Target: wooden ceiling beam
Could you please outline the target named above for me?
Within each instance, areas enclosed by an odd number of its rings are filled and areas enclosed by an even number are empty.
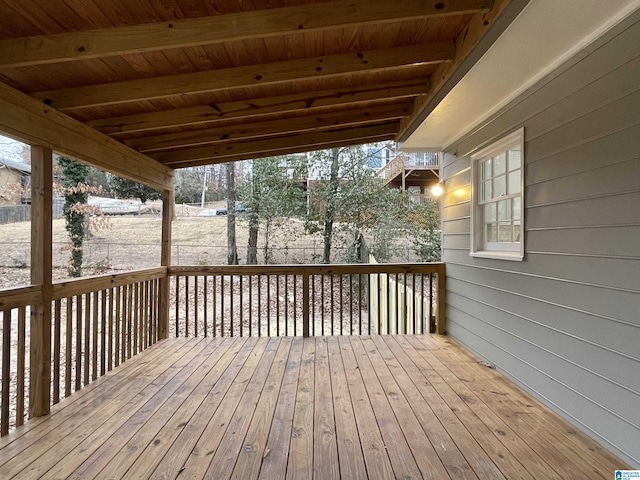
[[[224,90],[234,88],[274,84],[298,80],[327,77],[361,72],[380,71],[399,67],[438,63],[453,60],[455,53],[454,42],[438,42],[433,43],[334,55],[231,68],[126,81],[33,93],[33,97],[59,110],[123,103]]]
[[[171,127],[213,123],[219,121],[244,118],[249,119],[266,115],[299,112],[311,112],[317,109],[352,104],[356,106],[361,103],[382,100],[397,100],[424,95],[428,92],[429,81],[415,80],[318,91],[313,91],[297,94],[260,98],[177,109],[92,120],[84,123],[106,134],[116,137],[123,134],[153,130]]]
[[[189,19],[183,19],[147,24],[11,39],[0,41],[0,67],[15,67],[71,61],[202,45],[262,38],[357,25],[420,19],[436,16],[467,14],[489,9],[494,0],[394,0],[340,0],[330,2]]]
[[[429,94],[415,99],[413,114],[401,122],[401,127],[397,139],[400,142],[406,141],[410,134],[425,120],[428,115],[442,100],[492,44],[495,39],[487,42],[483,49],[476,48],[507,7],[514,0],[495,0],[493,8],[489,11],[474,14],[464,29],[455,40],[456,50],[453,61],[439,64],[431,77],[431,86]],[[511,23],[505,22],[504,29]],[[518,2],[526,4],[528,0]]]
[[[175,151],[168,151],[149,155],[151,157],[164,164],[173,168],[227,162],[226,158],[240,159],[259,158],[280,154],[284,151],[291,153],[315,150],[325,148],[326,144],[341,145],[351,145],[392,139],[397,131],[398,121],[386,123],[386,124],[300,134],[281,137],[249,141],[240,141],[235,143],[212,146],[203,146]],[[220,161],[215,160],[225,158]]]
[[[31,145],[40,145],[107,171],[159,189],[169,190],[173,189],[173,173],[171,169],[95,130],[0,82],[0,132]]]
[[[386,122],[403,118],[409,115],[411,111],[410,103],[406,103],[360,109],[286,118],[269,122],[260,121],[222,126],[212,128],[125,140],[125,144],[136,150],[144,153],[180,147],[186,147],[224,143],[253,138],[258,138],[320,130],[325,130],[334,128]]]
[[[354,146],[391,140],[395,137],[393,133],[384,135],[375,135],[371,137],[362,137],[317,143],[312,146],[303,145],[286,147],[285,148],[266,151],[259,151],[243,154],[224,156],[220,156],[210,159],[203,159],[194,161],[175,163],[170,166],[175,169],[217,164],[247,160],[254,160],[263,158],[309,152],[328,149]]]

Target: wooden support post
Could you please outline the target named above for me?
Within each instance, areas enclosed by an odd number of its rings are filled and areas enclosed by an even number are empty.
[[[30,330],[30,357],[29,418],[46,415],[50,412],[51,376],[51,319],[52,283],[52,206],[53,202],[52,183],[52,149],[40,146],[31,146],[31,284],[42,286],[42,301],[32,306]]]
[[[437,318],[436,333],[442,335],[446,334],[446,282],[445,263],[440,264],[438,269],[437,292]]]
[[[163,207],[162,214],[162,233],[161,256],[161,265],[167,267],[171,267],[171,245],[172,223],[174,211],[174,192],[172,187],[170,190],[164,190],[162,194]],[[170,280],[167,272],[164,277],[160,279],[159,292],[159,314],[158,339],[164,339],[168,338],[169,332],[169,315],[170,307],[169,303],[170,293]],[[171,182],[173,188],[173,179]]]
[[[309,337],[310,335],[310,302],[309,279],[309,275],[308,271],[304,270],[302,279],[303,297],[302,313],[303,325],[303,337]]]

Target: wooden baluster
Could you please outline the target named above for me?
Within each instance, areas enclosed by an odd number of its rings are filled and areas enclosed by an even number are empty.
[[[59,299],[54,302],[54,326],[53,347],[54,351],[53,356],[53,404],[57,404],[60,400],[60,365],[61,333],[61,300]]]
[[[262,275],[258,273],[257,280],[257,288],[258,298],[257,302],[258,330],[258,336],[262,336],[262,311],[261,306],[262,290],[261,283]]]
[[[280,275],[276,275],[276,336],[280,337],[280,325],[281,321],[280,316]]]
[[[198,296],[198,277],[197,274],[194,278],[194,337],[198,338],[199,309]]]
[[[114,288],[110,288],[108,298],[108,310],[109,314],[108,317],[108,352],[107,356],[108,362],[107,367],[108,371],[111,371],[113,367],[114,347]]]
[[[71,395],[72,376],[71,369],[72,365],[73,333],[73,297],[66,297],[66,314],[65,318],[66,322],[66,329],[65,334],[66,338],[65,359],[65,398]]]
[[[21,426],[24,422],[25,400],[25,370],[26,348],[26,307],[20,307],[18,314],[18,332],[17,355],[17,386],[16,409],[16,426]]]
[[[100,333],[100,374],[101,376],[105,375],[106,371],[106,359],[107,337],[106,339],[107,331],[107,290],[101,290],[101,298]]]
[[[224,308],[224,300],[225,296],[224,291],[224,274],[219,277],[221,278],[220,287],[220,302],[221,308],[220,325],[221,337],[225,337],[224,326],[225,313]]]
[[[234,335],[234,326],[235,322],[234,313],[234,279],[235,275],[229,275],[230,281],[230,312],[229,316],[230,324],[230,336],[233,337]]]
[[[189,338],[189,307],[190,303],[189,290],[189,276],[184,276],[185,284],[185,338]]]
[[[91,324],[91,293],[86,293],[84,301],[85,310],[84,327],[84,357],[83,361],[84,365],[83,376],[83,385],[87,385],[90,380],[90,356],[91,350],[90,346]]]
[[[4,436],[8,434],[9,430],[9,418],[10,412],[9,397],[10,391],[11,341],[11,323],[12,309],[4,309],[2,315],[3,315],[2,348],[2,391],[1,400],[0,423],[0,435]]]
[[[243,277],[241,274],[239,277],[239,293],[240,297],[239,320],[239,334],[241,338],[243,335],[243,312],[244,308],[243,297]]]
[[[204,305],[204,337],[206,338],[208,335],[208,278],[205,274],[204,279],[203,301]]]
[[[98,343],[99,338],[98,325],[98,318],[99,292],[97,291],[93,293],[93,321],[92,344],[92,380],[96,381],[98,374]]]
[[[305,269],[302,274],[302,292],[303,296],[302,301],[302,317],[303,337],[309,337],[310,333],[310,309],[312,308],[311,301],[309,275]]]
[[[175,333],[176,338],[180,337],[179,336],[179,311],[180,301],[179,276],[176,276],[175,279]]]
[[[81,390],[82,368],[82,335],[83,327],[82,322],[83,320],[82,295],[76,295],[76,348],[75,361],[76,365],[75,378],[75,391]]]
[[[253,279],[253,275],[249,275],[249,317],[248,324],[249,332],[249,336],[253,335],[252,329],[253,331]]]
[[[114,338],[115,342],[114,351],[114,366],[116,367],[120,364],[121,354],[121,349],[123,348],[123,344],[121,342],[121,324],[122,326],[121,318],[122,288],[119,286],[115,288],[116,297],[115,300],[115,333]]]
[[[216,293],[217,287],[217,276],[214,275],[212,279],[212,283],[213,287],[212,291],[213,301],[213,306],[212,304],[213,312],[213,320],[212,318],[213,324],[213,336],[216,337],[217,335],[217,327],[216,323],[217,315],[217,297]]]

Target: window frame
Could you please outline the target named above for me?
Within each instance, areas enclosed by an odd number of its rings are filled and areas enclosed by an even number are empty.
[[[497,141],[471,155],[472,202],[471,211],[471,246],[470,253],[471,257],[491,258],[518,261],[524,260],[525,250],[525,195],[524,174],[525,166],[524,143],[524,128],[520,128]],[[506,152],[515,147],[520,147],[520,194],[507,194],[508,181],[505,181],[505,193],[498,197],[493,197],[488,201],[481,201],[481,170],[480,165],[502,153]],[[485,237],[484,223],[484,206],[489,203],[496,203],[500,201],[495,199],[504,197],[504,199],[520,198],[521,205],[520,210],[520,229],[518,242],[488,242]],[[510,172],[514,172],[518,169],[510,171],[508,165],[505,165],[505,180]],[[493,180],[496,176],[489,177]]]

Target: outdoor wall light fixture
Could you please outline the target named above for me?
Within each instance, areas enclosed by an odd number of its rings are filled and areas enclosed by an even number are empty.
[[[432,196],[438,198],[436,197],[440,197],[443,194],[444,190],[443,185],[441,180],[440,182],[432,187],[430,191]]]

